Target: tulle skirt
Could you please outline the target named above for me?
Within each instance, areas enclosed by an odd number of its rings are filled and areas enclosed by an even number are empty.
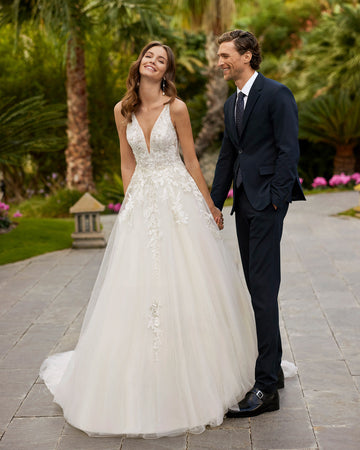
[[[185,192],[180,187],[161,197],[160,186],[153,184],[153,195],[149,197],[149,185],[143,186],[136,182],[135,173],[125,202],[113,228],[87,310],[78,343],[74,351],[53,355],[44,361],[39,373],[54,396],[54,401],[62,407],[65,419],[72,425],[91,435],[120,435],[150,437],[170,436],[189,431],[200,434],[207,425],[217,426],[222,423],[224,414],[230,406],[241,400],[254,383],[254,370],[257,351],[255,324],[250,300],[239,275],[239,270],[225,246],[203,200],[192,190]]]

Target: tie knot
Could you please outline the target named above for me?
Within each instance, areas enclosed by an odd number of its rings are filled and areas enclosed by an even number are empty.
[[[238,94],[238,98],[239,100],[244,98],[246,95],[245,93],[244,95],[244,93],[240,91]]]

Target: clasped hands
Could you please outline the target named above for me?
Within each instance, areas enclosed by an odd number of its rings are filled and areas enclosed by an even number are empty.
[[[214,206],[211,210],[211,212],[216,223],[220,231],[221,230],[224,228],[224,221],[222,212],[216,207]]]

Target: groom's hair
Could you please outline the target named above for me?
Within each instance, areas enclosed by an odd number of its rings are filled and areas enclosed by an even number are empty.
[[[258,70],[262,59],[261,56],[261,52],[259,44],[255,36],[250,32],[237,29],[232,31],[223,33],[217,40],[218,45],[225,42],[233,41],[237,51],[242,55],[248,51],[251,52],[252,56],[250,63],[250,65],[254,70]]]

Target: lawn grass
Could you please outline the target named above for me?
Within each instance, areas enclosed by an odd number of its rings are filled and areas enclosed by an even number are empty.
[[[18,226],[10,232],[4,234],[0,234],[0,265],[14,262],[26,259],[41,254],[71,247],[72,243],[71,234],[74,230],[74,219],[57,219],[35,218],[22,218],[17,220]]]

